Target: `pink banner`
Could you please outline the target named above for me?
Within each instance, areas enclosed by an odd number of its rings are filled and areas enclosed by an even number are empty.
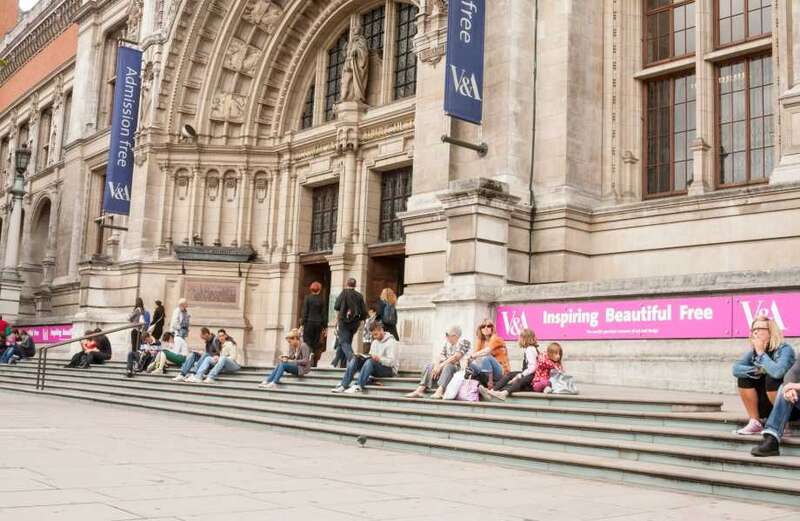
[[[58,343],[72,338],[72,324],[65,324],[61,325],[50,325],[30,326],[24,327],[30,334],[37,345],[46,345]]]
[[[569,302],[565,303],[538,303],[523,305],[502,305],[497,308],[497,332],[506,339],[515,339],[522,328],[532,328],[540,339],[570,339],[574,340],[647,338],[654,339],[711,338],[748,337],[752,318],[763,314],[774,318],[786,336],[800,336],[800,293],[776,293],[769,295],[729,295],[725,296]]]

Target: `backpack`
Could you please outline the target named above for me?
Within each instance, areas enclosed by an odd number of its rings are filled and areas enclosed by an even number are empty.
[[[361,321],[365,318],[366,311],[364,307],[363,299],[359,293],[352,289],[348,290],[346,288],[343,298],[343,303],[344,307],[342,320],[346,323],[357,323]]]
[[[382,316],[382,320],[383,324],[393,326],[397,324],[397,312],[395,306],[387,302],[386,301]]]

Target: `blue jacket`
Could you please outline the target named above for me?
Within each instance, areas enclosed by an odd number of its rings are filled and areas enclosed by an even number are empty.
[[[795,352],[790,344],[783,342],[776,350],[771,353],[765,353],[761,355],[757,355],[753,349],[749,349],[733,366],[733,376],[737,378],[747,378],[758,379],[764,374],[768,375],[772,378],[778,380],[783,380],[784,376],[794,363],[796,357]]]

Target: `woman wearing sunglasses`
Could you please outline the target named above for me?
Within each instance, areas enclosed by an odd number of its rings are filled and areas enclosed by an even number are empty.
[[[733,366],[733,376],[737,378],[737,384],[740,397],[750,419],[745,427],[735,432],[738,434],[749,435],[762,433],[763,428],[763,420],[769,416],[785,374],[795,362],[795,350],[784,341],[782,333],[775,321],[765,316],[759,316],[751,323],[750,347]]]
[[[487,386],[491,390],[493,387],[493,383],[499,381],[504,375],[510,371],[510,367],[507,349],[504,341],[500,336],[496,334],[496,329],[494,324],[490,319],[485,319],[479,324],[476,334],[476,346],[475,350],[468,359],[469,368],[478,373],[487,373],[489,376],[489,382]]]

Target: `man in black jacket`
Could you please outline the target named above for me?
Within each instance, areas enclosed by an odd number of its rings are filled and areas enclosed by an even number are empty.
[[[352,339],[359,327],[360,323],[366,316],[366,305],[363,296],[355,289],[357,281],[353,278],[349,278],[346,283],[346,286],[336,299],[333,310],[337,311],[337,324],[339,345],[348,363],[353,356]]]
[[[779,390],[772,410],[766,423],[761,444],[751,450],[751,454],[756,457],[779,456],[780,438],[784,435],[787,423],[793,418],[797,418],[800,408],[800,360],[797,360],[784,377],[783,384]]]

